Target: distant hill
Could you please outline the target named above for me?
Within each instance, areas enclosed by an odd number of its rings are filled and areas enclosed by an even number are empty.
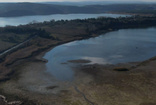
[[[134,1],[125,1],[121,0],[123,1],[117,0],[109,0],[111,1],[107,0],[109,1],[88,1],[74,2],[40,2],[38,3],[47,4],[62,5],[75,6],[79,6],[94,5],[104,5],[119,4],[151,4],[155,3],[156,5],[156,2],[151,2],[147,1],[149,2],[137,1],[138,0]]]
[[[138,13],[152,13],[156,14],[156,4],[120,4],[102,5],[92,5],[80,6],[76,6],[58,5],[51,4],[33,3],[0,3],[0,17],[13,17],[20,16],[37,15],[44,15],[57,14],[61,14],[78,13],[97,13],[114,12],[121,12]]]
[[[64,13],[59,9],[55,8],[55,6],[46,4],[25,3],[1,3],[0,6],[0,16],[5,17],[19,16],[32,15],[45,15],[49,14]]]

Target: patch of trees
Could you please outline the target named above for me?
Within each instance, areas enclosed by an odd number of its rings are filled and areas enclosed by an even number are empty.
[[[156,16],[147,17],[139,16],[135,16],[131,17],[126,17],[112,18],[100,17],[96,19],[95,18],[85,19],[67,20],[63,20],[55,21],[53,20],[49,22],[36,23],[32,24],[16,26],[9,26],[2,28],[0,28],[0,39],[6,41],[10,42],[17,43],[21,42],[27,39],[32,37],[37,36],[44,38],[52,39],[54,40],[59,39],[63,40],[63,38],[76,37],[90,37],[94,34],[101,34],[108,31],[113,30],[123,29],[130,28],[141,28],[145,27],[156,26]]]
[[[18,27],[14,26],[9,26],[2,28],[0,28],[0,39],[3,41],[5,41],[13,43],[18,43],[33,37],[35,36],[39,36],[45,38],[49,38],[53,39],[53,37],[49,35],[51,34],[47,32],[43,29],[41,29],[29,27],[26,25],[24,26],[16,26]]]
[[[62,30],[65,29],[67,30],[65,31],[64,32],[63,30],[62,35],[67,35],[71,32],[70,31],[74,30],[75,33],[72,34],[74,34],[78,31],[84,32],[84,35],[90,35],[95,33],[95,34],[108,30],[114,30],[128,28],[140,28],[145,27],[156,26],[156,16],[148,17],[138,16],[135,16],[131,17],[126,17],[112,18],[100,17],[96,19],[95,18],[85,19],[78,19],[69,21],[67,20],[63,20],[55,21],[53,20],[49,22],[38,23],[32,24],[29,26],[35,27],[39,27],[45,29],[47,31],[51,32],[51,34],[55,34],[59,32],[60,35]],[[61,29],[60,30],[56,30],[59,29]],[[53,30],[55,31],[50,31]]]

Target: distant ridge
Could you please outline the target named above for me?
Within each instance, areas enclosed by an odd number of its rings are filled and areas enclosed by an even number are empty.
[[[84,1],[82,2],[35,2],[38,3],[47,4],[62,5],[76,6],[80,6],[93,5],[104,5],[119,4],[151,4],[155,3],[156,5],[156,2],[151,2],[147,1],[149,2],[145,2],[141,1],[143,2],[139,1]]]
[[[0,17],[13,17],[22,16],[39,15],[46,15],[55,14],[59,14],[82,13],[97,13],[114,12],[120,12],[137,13],[145,13],[150,14],[148,13],[156,14],[156,4],[119,4],[101,5],[92,5],[78,6],[74,6],[60,5],[52,4],[34,3],[30,3],[24,2],[26,3],[0,3]]]

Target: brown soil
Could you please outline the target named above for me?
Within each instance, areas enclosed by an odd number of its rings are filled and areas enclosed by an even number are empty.
[[[65,82],[57,81],[50,73],[46,72],[46,68],[45,64],[47,61],[42,58],[45,52],[52,48],[56,45],[61,43],[58,41],[52,41],[49,39],[41,39],[39,38],[32,41],[33,45],[23,48],[7,56],[4,62],[0,64],[1,71],[0,76],[2,81],[8,79],[8,80],[0,83],[0,93],[5,96],[9,102],[14,101],[22,101],[24,105],[40,105],[38,104],[45,105],[90,105],[89,101],[96,105],[156,105],[156,69],[155,71],[156,65],[156,57],[143,62],[122,64],[114,65],[81,65],[82,62],[73,68],[75,75],[75,79],[71,82]],[[2,99],[0,97],[0,105],[5,105]],[[121,69],[126,68],[126,71],[122,70],[115,70],[116,68]],[[72,39],[65,41],[71,41]],[[14,73],[11,75],[9,74]]]
[[[70,60],[67,62],[74,63],[90,63],[92,61],[80,59],[78,60]]]
[[[53,40],[38,37],[34,39],[29,41],[26,46],[12,53],[7,55],[2,63],[0,63],[0,79],[1,83],[0,88],[0,93],[8,98],[9,101],[15,101],[19,99],[21,99],[24,105],[34,105],[34,102],[37,103],[42,103],[46,101],[48,103],[51,105],[50,103],[52,102],[56,103],[56,99],[60,99],[58,98],[63,96],[62,94],[61,96],[57,93],[63,94],[69,92],[66,89],[67,86],[68,88],[70,83],[69,83],[56,81],[52,76],[47,73],[45,73],[46,68],[45,67],[46,60],[42,58],[42,57],[46,51],[47,52],[50,48],[51,49],[57,45],[69,42],[70,41],[82,39],[81,37],[67,38],[63,40],[65,41]],[[65,102],[63,101],[58,101],[56,104],[61,105],[60,103]],[[33,75],[36,74],[37,76]],[[46,94],[46,96],[45,95],[41,94]],[[46,100],[41,99],[45,99],[46,97]],[[1,102],[3,103],[3,101],[0,101]],[[58,85],[62,84],[61,85],[61,86]],[[56,88],[51,88],[54,87]],[[50,91],[53,90],[55,91]],[[48,97],[51,96],[53,97]]]

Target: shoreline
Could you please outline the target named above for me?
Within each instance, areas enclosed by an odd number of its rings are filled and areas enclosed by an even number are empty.
[[[64,103],[64,97],[68,96],[67,100],[73,96],[77,96],[79,94],[74,92],[73,85],[69,84],[65,82],[59,82],[55,84],[49,85],[52,81],[56,81],[55,79],[50,77],[51,76],[46,73],[44,73],[46,69],[45,68],[45,63],[47,62],[43,57],[47,52],[60,45],[66,43],[78,40],[87,39],[89,38],[85,38],[79,37],[81,38],[67,40],[62,42],[51,42],[48,47],[46,46],[42,48],[42,47],[32,51],[26,58],[19,59],[15,62],[11,63],[6,67],[11,68],[13,67],[13,68],[16,73],[12,75],[10,79],[4,82],[0,82],[1,85],[0,90],[5,89],[4,93],[8,94],[7,96],[11,93],[12,97],[17,96],[21,96],[29,100],[37,100],[41,98],[47,98],[47,100],[46,101],[42,100],[39,101],[39,103],[51,103],[50,99],[51,98],[54,98],[53,102],[61,100]],[[114,84],[118,86],[117,84],[111,81],[106,80],[108,81],[103,82],[103,78],[107,78],[111,79],[111,76],[115,74],[119,75],[123,74],[122,76],[127,79],[127,77],[125,77],[126,73],[126,72],[130,72],[137,68],[147,64],[156,60],[156,56],[151,58],[145,61],[130,63],[125,63],[114,65],[89,65],[85,66],[79,65],[79,66],[75,72],[76,72],[76,78],[72,84],[75,84],[78,88],[82,92],[87,95],[85,97],[93,102],[100,103],[101,101],[97,102],[93,97],[92,95],[88,96],[90,93],[87,92],[87,88],[88,89],[92,90],[91,87],[94,87],[96,89],[102,89],[104,83],[105,84],[112,83],[114,86]],[[114,71],[114,68],[119,67],[121,67],[124,66],[129,69],[130,66],[130,71]],[[78,98],[83,104],[86,103],[83,98],[80,95]],[[46,82],[41,79],[46,77],[46,80],[47,79],[51,78],[49,82],[46,84],[43,83]],[[65,96],[60,98],[58,96],[54,96],[57,94]],[[103,77],[103,72],[109,74]],[[44,96],[48,94],[48,96],[50,92],[50,98],[49,98]],[[20,65],[18,64],[22,63],[22,66],[16,67],[14,66]],[[26,51],[24,50],[20,49],[19,53],[23,51]],[[36,75],[34,80],[34,75],[30,75],[33,74],[38,74]],[[96,79],[102,81],[102,83],[97,81],[96,80]],[[13,55],[17,53],[18,54],[17,52],[12,52]],[[35,52],[36,51],[37,55],[31,53]],[[10,91],[6,91],[9,90],[15,90],[14,92]],[[39,84],[37,84],[37,80],[38,81],[40,80]],[[94,37],[99,36],[101,35],[95,35],[97,36],[92,36]],[[27,94],[24,90],[28,91],[28,93]],[[33,49],[32,45],[30,49]],[[13,85],[15,86],[13,87],[9,87]],[[41,94],[45,94],[42,97]],[[62,105],[66,105],[67,104],[60,104]],[[20,86],[24,88],[19,88]],[[55,105],[60,105],[59,103]],[[44,49],[43,51],[40,49]],[[5,62],[3,63],[7,63],[9,62]],[[87,70],[91,70],[91,72],[89,71]],[[64,87],[62,87],[62,83]],[[98,88],[95,84],[97,84]],[[32,81],[31,79],[33,79],[33,82]],[[11,97],[9,100],[12,99]],[[26,49],[28,48],[23,48]],[[110,71],[107,70],[112,70]],[[99,71],[97,72],[94,71]]]
[[[48,94],[59,94],[64,96],[62,97],[67,97],[67,95],[72,94],[70,93],[75,91],[72,89],[72,85],[65,83],[62,82],[60,85],[60,83],[56,83],[56,84],[49,86],[44,87],[46,88],[41,87],[43,88],[41,93],[40,92],[40,88],[33,90],[30,91],[28,87],[32,85],[29,84],[30,81],[34,81],[35,82],[38,88],[39,85],[37,85],[36,82],[42,80],[39,80],[44,77],[41,77],[44,76],[45,79],[45,73],[44,75],[40,75],[44,72],[46,72],[42,68],[44,65],[45,67],[45,62],[39,62],[41,63],[36,62],[36,64],[34,61],[29,63],[26,66],[27,68],[24,70],[20,71],[20,79],[18,80],[9,80],[9,82],[5,83],[1,83],[2,86],[1,89],[0,87],[0,91],[3,86],[5,89],[4,93],[11,94],[13,98],[15,94],[16,97],[17,97],[16,95],[19,95],[23,97],[31,100],[35,100],[39,98],[48,98],[44,96],[47,94],[48,91]],[[110,72],[114,72],[116,74],[120,74],[127,75],[127,72],[129,72],[130,73],[135,71],[132,69],[137,69],[141,67],[143,65],[149,65],[147,64],[154,61],[155,63],[156,61],[156,57],[154,57],[150,59],[142,62],[128,63],[124,64],[112,65],[95,65],[97,64],[91,65],[87,65],[85,66],[79,65],[75,72],[76,72],[76,76],[73,84],[81,91],[86,95],[85,97],[94,103],[96,103],[98,102],[94,100],[88,96],[89,94],[87,91],[90,86],[90,85],[96,87],[96,85],[101,87],[101,81],[103,85],[104,84],[108,84],[109,83],[108,79],[103,83],[101,80],[98,82],[96,81],[100,79],[100,78],[102,79],[100,74],[103,74],[101,70],[102,68],[106,69],[107,71],[105,71],[103,71],[109,75],[105,77],[108,78],[108,76],[111,80],[110,76],[114,74],[110,73]],[[23,90],[23,93],[16,91],[21,89],[17,86],[21,86],[17,84],[22,84],[20,83],[22,83],[26,90],[30,92],[26,93]],[[113,71],[115,70],[113,69],[117,67],[125,67],[129,69],[129,71]],[[35,75],[31,76],[31,74],[35,74],[37,73],[39,72],[41,73],[37,74],[41,78],[36,80],[33,79]],[[62,98],[60,99],[59,97],[55,96],[51,95],[53,96],[49,96],[48,100],[52,100],[49,98],[54,98],[54,99],[58,98],[58,100],[62,100]],[[48,101],[39,101],[39,103],[46,103],[49,105],[51,105],[47,103],[51,103]],[[10,91],[10,88],[12,88],[11,90],[15,90],[14,92],[8,91],[7,92],[8,88]],[[94,70],[96,71],[99,69],[101,71],[97,72],[92,71]],[[43,53],[40,55],[41,59],[44,54]],[[62,91],[62,90],[66,89],[67,93]],[[62,89],[62,83],[63,85],[64,86],[66,85],[65,89],[64,87]],[[83,85],[81,84],[88,84],[87,88],[85,85]],[[14,84],[16,84],[15,86],[12,87],[10,86]],[[24,102],[26,101],[24,101],[19,98],[20,101]],[[39,68],[38,69],[36,72],[35,68]],[[84,100],[79,97],[78,99],[82,100]],[[32,68],[33,66],[33,71],[31,68],[30,70],[30,66]],[[79,93],[73,93],[75,94],[74,96]],[[22,81],[20,82],[18,82],[16,83],[16,81]],[[33,96],[29,96],[30,93]],[[54,103],[57,100],[53,100]],[[27,105],[29,103],[27,103],[23,105]],[[88,89],[82,90],[85,88],[84,87]],[[24,77],[24,78],[22,77],[22,79],[21,76],[25,76]],[[84,81],[82,83],[82,80],[86,80]],[[42,82],[40,84],[40,86],[42,84],[43,86]],[[41,94],[43,95],[43,97],[40,95]],[[60,104],[63,105],[67,105],[65,104]],[[139,70],[139,72],[143,72],[141,71]],[[49,78],[47,74],[46,77],[48,77]],[[126,77],[124,76],[124,78],[128,78]],[[10,97],[8,100],[10,101]],[[17,99],[15,101],[19,102],[17,100]],[[109,72],[108,70],[112,70],[110,71]],[[99,76],[99,77],[96,76],[100,75]],[[27,77],[28,75],[29,79]],[[82,77],[81,78],[81,79],[78,78]],[[19,72],[20,68],[18,71]],[[29,81],[26,80],[28,79]],[[92,88],[91,90],[93,91]],[[25,65],[24,67],[25,69]],[[136,72],[138,72],[137,70]],[[130,79],[129,81],[131,81]],[[91,85],[90,83],[91,81]],[[101,102],[100,100],[99,102]],[[122,100],[121,102],[123,102]],[[83,103],[85,103],[84,101]],[[136,105],[135,103],[134,105]],[[53,82],[53,79],[52,80]],[[97,84],[94,84],[95,83]],[[72,96],[73,98],[73,95]],[[12,98],[11,99],[12,101]]]

